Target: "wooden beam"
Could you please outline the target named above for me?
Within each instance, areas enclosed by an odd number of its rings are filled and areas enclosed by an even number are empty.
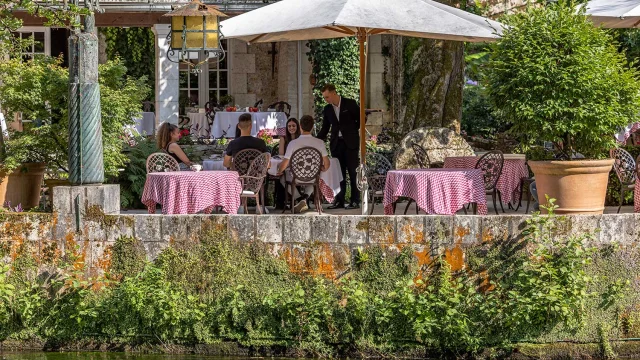
[[[335,26],[351,34],[352,35],[356,35],[356,32],[355,32],[349,28],[344,26],[337,25]]]
[[[373,29],[368,32],[368,35],[375,35],[383,33],[388,31],[388,29]]]
[[[356,34],[352,31],[345,31],[341,29],[334,28],[329,26],[324,26],[323,28],[328,30],[351,36],[355,35]]]
[[[267,35],[268,34],[262,34],[252,39],[248,42],[250,44],[255,42]]]

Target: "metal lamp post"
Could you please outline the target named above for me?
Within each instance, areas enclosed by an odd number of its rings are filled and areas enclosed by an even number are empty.
[[[190,3],[164,15],[171,18],[171,29],[168,36],[170,45],[170,50],[168,53],[168,61],[184,63],[194,67],[195,72],[199,70],[199,66],[210,57],[218,57],[221,61],[225,55],[224,50],[221,45],[222,34],[220,30],[220,17],[228,17],[215,6],[209,6],[204,4],[199,0],[192,0]],[[193,52],[204,54],[204,60],[194,65],[190,60],[189,54]],[[173,59],[177,55],[177,61]]]

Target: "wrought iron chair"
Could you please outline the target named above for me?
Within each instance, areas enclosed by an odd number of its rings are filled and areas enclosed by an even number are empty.
[[[247,207],[248,198],[254,198],[256,202],[256,214],[262,214],[262,206],[260,200],[263,195],[264,190],[263,185],[266,177],[269,161],[269,153],[262,153],[252,161],[245,175],[240,176],[240,180],[242,184],[241,202],[244,208],[245,214],[248,214],[248,205]]]
[[[284,101],[279,101],[268,106],[268,108],[272,109],[276,109],[277,112],[285,112],[287,119],[288,117],[289,119],[292,106],[288,103]]]
[[[322,215],[322,204],[320,186],[320,177],[321,167],[323,163],[323,159],[321,154],[317,149],[310,147],[304,147],[297,150],[292,154],[289,165],[292,177],[292,180],[286,182],[286,186],[292,191],[290,196],[289,191],[285,191],[285,205],[291,196],[291,212],[294,213],[295,200],[293,195],[295,187],[303,185],[313,185],[314,203],[318,214]]]
[[[216,99],[211,99],[210,101],[205,104],[205,116],[207,117],[209,125],[212,125],[215,118],[216,108],[218,106],[216,101],[214,100]]]
[[[381,154],[375,153],[368,153],[366,165],[367,173],[367,180],[370,189],[369,193],[371,198],[370,201],[371,207],[369,215],[373,214],[376,199],[384,199],[384,192],[386,184],[386,178],[387,172],[393,168],[389,160]]]
[[[246,175],[252,163],[255,159],[261,155],[261,152],[255,149],[245,149],[238,152],[233,158],[232,167],[231,169],[238,172],[240,176]]]
[[[161,152],[157,152],[152,154],[148,156],[146,163],[146,167],[147,173],[162,172],[167,172],[180,171],[178,162],[171,156],[169,154]]]
[[[636,180],[636,163],[631,155],[623,149],[620,148],[610,149],[610,156],[614,161],[613,168],[620,183],[620,201],[617,213],[620,212],[624,199],[624,193],[627,191],[634,191]]]
[[[504,157],[502,152],[495,150],[487,153],[480,158],[477,162],[475,168],[482,170],[483,173],[486,195],[492,195],[493,204],[496,214],[499,214],[496,202],[496,196],[498,199],[503,213],[505,213],[502,203],[501,194],[497,187],[497,183],[502,172],[504,164]]]
[[[430,157],[429,159],[428,153],[423,147],[415,143],[411,145],[414,152],[416,161],[421,169],[427,169],[431,167]],[[414,200],[410,198],[405,209],[404,214],[406,214],[410,206],[414,201]],[[420,213],[419,212],[419,208],[416,203],[416,214]]]
[[[413,142],[412,147],[412,148],[415,154],[417,163],[421,169],[427,169],[431,167],[430,157],[429,159],[428,153],[423,147]]]

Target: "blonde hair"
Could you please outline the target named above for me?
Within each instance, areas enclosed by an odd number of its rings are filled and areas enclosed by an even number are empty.
[[[164,122],[160,127],[158,131],[157,138],[157,145],[160,150],[166,150],[167,145],[171,142],[171,133],[179,128],[175,125],[167,122]]]

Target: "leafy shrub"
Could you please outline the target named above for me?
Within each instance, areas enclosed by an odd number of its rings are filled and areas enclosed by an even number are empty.
[[[624,54],[619,52],[611,35],[606,31],[593,25],[584,15],[584,9],[576,17],[576,9],[566,0],[544,7],[528,7],[527,11],[509,17],[504,21],[509,26],[498,41],[490,46],[490,59],[486,66],[486,83],[489,97],[499,117],[513,124],[512,133],[519,135],[527,145],[543,140],[552,142],[566,155],[571,155],[575,151],[592,158],[599,157],[609,149],[616,146],[613,134],[618,128],[634,121],[640,109],[638,71],[629,65]]]

